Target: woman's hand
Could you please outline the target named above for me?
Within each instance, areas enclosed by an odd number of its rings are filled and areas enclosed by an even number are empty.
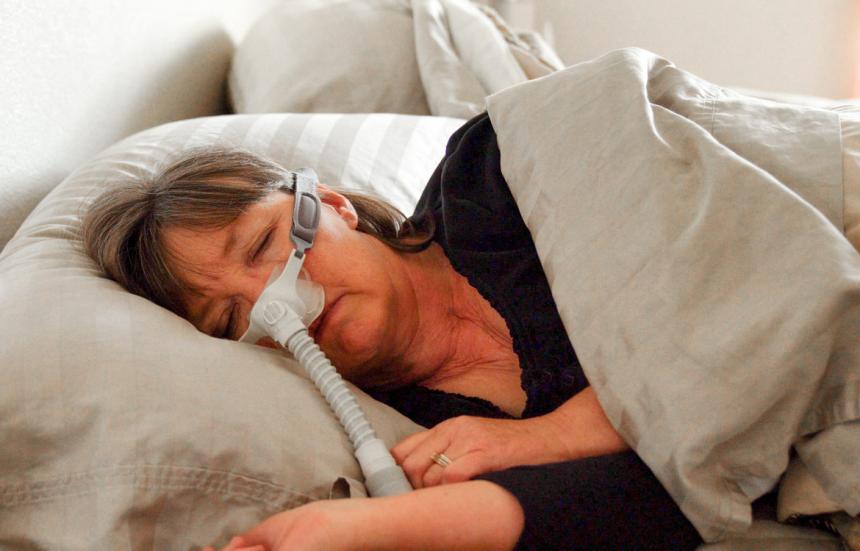
[[[392,454],[403,469],[415,489],[469,480],[480,474],[521,465],[533,465],[568,460],[567,449],[558,436],[559,428],[550,418],[544,417],[508,420],[466,416],[460,416],[445,421],[430,429],[410,435],[391,449]],[[452,460],[451,464],[443,468],[430,458],[434,453],[443,453]]]
[[[525,419],[498,419],[464,416],[449,419],[428,430],[413,434],[396,445],[391,451],[415,489],[469,480],[477,475],[521,465],[536,465],[620,452],[629,448],[607,419],[596,397],[594,390],[589,386],[572,397],[554,411],[542,416]],[[453,463],[443,468],[430,458],[437,453],[444,453]]]
[[[316,501],[297,508],[276,514],[242,535],[234,537],[221,551],[347,551],[358,549],[356,538],[358,531],[354,529],[353,521],[367,504],[368,500],[360,498]],[[210,546],[203,551],[215,551]]]

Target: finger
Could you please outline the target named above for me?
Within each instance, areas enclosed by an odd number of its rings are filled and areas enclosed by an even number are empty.
[[[235,551],[235,547],[234,543],[237,538],[235,537],[230,540],[230,542],[225,546],[221,548],[220,547],[220,551]],[[216,551],[214,547],[210,546],[206,546],[202,551]]]
[[[446,432],[435,431],[427,437],[421,441],[400,464],[414,488],[423,488],[429,485],[438,485],[441,479],[441,466],[435,463],[433,459],[434,454],[444,452],[449,455],[452,451],[450,439]]]
[[[402,462],[402,469],[414,490],[424,488],[424,476],[428,466],[417,461],[414,459],[408,458]]]
[[[399,465],[406,457],[410,455],[415,448],[425,439],[431,434],[432,430],[424,430],[415,433],[403,439],[390,450],[390,451]]]
[[[295,509],[276,514],[266,519],[246,532],[242,534],[243,544],[246,546],[254,546],[256,545],[275,549],[279,547],[279,543],[292,526],[291,520]]]
[[[273,532],[274,531],[265,525],[265,521],[244,534],[243,535],[244,548],[231,549],[228,551],[245,551],[246,547],[253,549],[259,548],[265,550],[267,545],[276,545],[278,535]]]
[[[413,452],[402,461],[401,466],[414,489],[419,489],[425,487],[425,475],[431,466],[435,465],[429,455],[418,452]]]
[[[482,453],[469,453],[457,458],[453,463],[445,468],[440,474],[440,484],[447,484],[467,481],[481,474],[498,470],[487,458],[486,454]]]
[[[442,484],[443,480],[443,474],[446,469],[434,462],[428,468],[425,472],[422,479],[422,487],[433,487]]]
[[[222,551],[236,551],[241,547],[245,545],[243,538],[239,536],[234,536],[228,544]]]

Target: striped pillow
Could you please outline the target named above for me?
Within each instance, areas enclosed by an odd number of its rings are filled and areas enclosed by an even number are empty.
[[[195,329],[192,324],[126,291],[100,274],[75,239],[82,211],[93,197],[117,180],[149,175],[155,166],[185,148],[205,145],[238,146],[268,156],[288,167],[313,166],[325,182],[375,191],[408,213],[444,151],[448,136],[464,121],[454,119],[378,114],[360,115],[299,114],[213,117],[167,124],[125,139],[70,175],[39,204],[0,256],[0,363],[4,380],[0,393],[0,534],[23,547],[58,549],[189,549],[212,543],[224,545],[228,534],[242,531],[272,513],[316,499],[364,493],[349,441],[319,394],[297,366],[275,350],[208,337]],[[418,429],[410,420],[359,392],[359,401],[389,446]]]

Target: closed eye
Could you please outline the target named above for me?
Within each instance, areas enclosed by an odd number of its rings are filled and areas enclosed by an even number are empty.
[[[255,251],[252,256],[252,260],[256,261],[259,257],[268,247],[270,243],[273,230],[269,230],[266,235],[262,242]]]
[[[235,315],[237,305],[234,304],[230,311],[230,313],[225,330],[222,333],[218,338],[224,338],[228,339],[232,338],[233,333],[234,329]]]

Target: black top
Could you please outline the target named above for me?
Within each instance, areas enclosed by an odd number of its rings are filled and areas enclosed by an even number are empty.
[[[528,397],[522,418],[541,415],[552,411],[588,384],[560,318],[531,236],[499,168],[500,153],[489,117],[484,115],[471,120],[450,137],[445,157],[431,177],[410,221],[421,227],[424,216],[431,215],[435,223],[434,241],[442,247],[455,270],[466,278],[506,321],[522,371],[522,387]],[[385,401],[422,425],[432,426],[447,418],[461,415],[512,418],[490,401],[418,386],[410,386],[378,395]]]
[[[445,156],[430,179],[410,221],[421,227],[424,216],[432,216],[436,226],[433,240],[442,247],[452,265],[498,311],[507,324],[522,371],[521,385],[528,397],[522,418],[547,414],[589,385],[562,323],[532,239],[500,170],[500,153],[489,115],[483,114],[472,119],[450,137]],[[700,539],[651,472],[633,452],[620,454],[530,467],[518,467],[476,477],[502,485],[518,499],[525,513],[525,527],[516,549],[693,549]],[[513,418],[488,400],[414,385],[390,391],[368,391],[423,426],[431,427],[449,418],[461,415],[501,418]]]

